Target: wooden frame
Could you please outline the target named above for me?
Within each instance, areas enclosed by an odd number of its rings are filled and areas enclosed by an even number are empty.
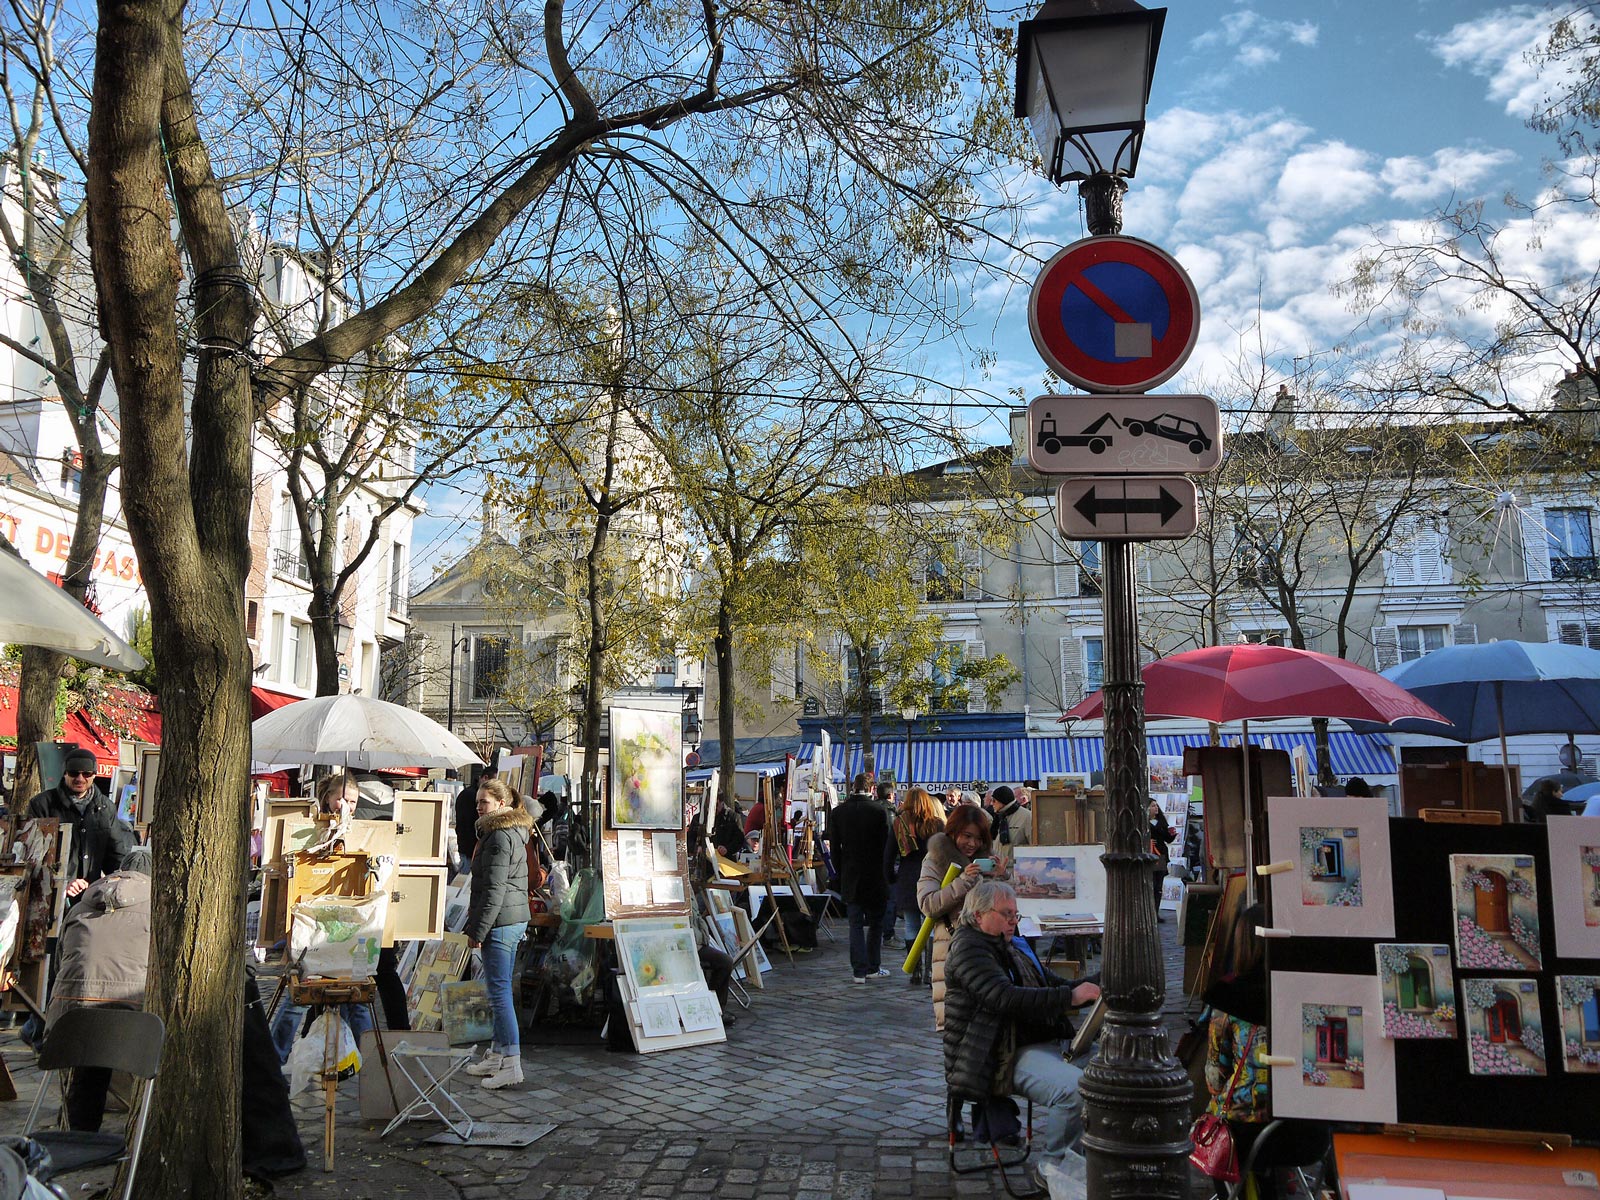
[[[156,800],[156,787],[159,776],[160,749],[141,749],[139,753],[138,776],[138,790],[135,808],[135,826],[149,826],[152,821]]]
[[[452,813],[452,797],[441,792],[396,791],[395,796],[395,826],[398,838],[396,854],[400,861],[408,863],[441,863],[445,860]]]

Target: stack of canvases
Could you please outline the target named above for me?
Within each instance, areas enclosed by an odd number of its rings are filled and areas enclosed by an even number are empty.
[[[1272,1098],[1274,1115],[1357,1121],[1397,1121],[1580,1133],[1591,1112],[1600,1075],[1600,818],[1555,817],[1545,826],[1476,826],[1389,819],[1382,799],[1270,799],[1269,840],[1273,862],[1272,914],[1268,953],[1271,992]],[[1503,1090],[1515,1078],[1530,1079],[1531,1092],[1486,1091],[1477,1081],[1488,1076]],[[1390,870],[1395,858],[1407,864],[1404,873]]]
[[[48,969],[48,940],[58,934],[65,904],[65,880],[61,877],[71,857],[72,827],[53,819],[15,820],[0,826],[0,850],[7,861],[0,868],[0,980],[10,989],[12,976],[29,997],[41,1003]],[[4,1009],[11,1012],[25,1007],[20,998],[7,990]]]

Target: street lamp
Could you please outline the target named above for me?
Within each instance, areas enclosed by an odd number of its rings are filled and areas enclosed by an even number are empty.
[[[915,704],[902,705],[901,715],[906,725],[906,751],[905,786],[908,790],[914,783],[914,777],[912,753],[912,728],[919,715],[919,711]]]
[[[1015,115],[1026,118],[1052,183],[1079,182],[1090,231],[1097,234],[1119,232],[1125,179],[1134,175],[1142,144],[1146,110],[1166,9],[1148,10],[1134,0],[1048,0],[1034,18],[1019,23]]]
[[[1192,1086],[1182,1065],[1173,1057],[1161,1018],[1165,981],[1149,873],[1156,860],[1146,841],[1145,805],[1148,786],[1133,541],[1108,539],[1102,543],[1104,642],[1104,732],[1108,830],[1104,857],[1107,881],[1103,976],[1106,1017],[1097,1052],[1079,1084],[1087,1118],[1084,1139],[1090,1200],[1137,1196],[1157,1200],[1187,1196],[1188,1112]],[[1133,0],[1048,0],[1034,18],[1019,25],[1016,113],[1028,119],[1052,182],[1078,182],[1090,231],[1097,236],[1121,232],[1121,198],[1137,164],[1165,10],[1148,10]]]

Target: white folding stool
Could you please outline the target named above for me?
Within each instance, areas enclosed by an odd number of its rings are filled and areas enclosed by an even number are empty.
[[[422,1115],[425,1109],[444,1122],[449,1130],[464,1142],[470,1140],[475,1123],[445,1086],[473,1059],[472,1051],[451,1047],[415,1046],[408,1042],[403,1041],[389,1050],[389,1058],[417,1093],[391,1120],[379,1137],[384,1138],[401,1123]],[[445,1059],[442,1072],[436,1075],[430,1059]],[[437,1102],[442,1100],[459,1116],[455,1121]]]

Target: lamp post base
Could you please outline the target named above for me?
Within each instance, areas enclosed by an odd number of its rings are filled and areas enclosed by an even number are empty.
[[[1086,1126],[1083,1144],[1088,1163],[1088,1194],[1091,1200],[1182,1200],[1190,1195],[1188,1164],[1191,1082],[1181,1063],[1169,1053],[1168,1035],[1157,1014],[1121,1012],[1108,1008],[1097,1054],[1086,1069],[1078,1087],[1085,1104]]]

